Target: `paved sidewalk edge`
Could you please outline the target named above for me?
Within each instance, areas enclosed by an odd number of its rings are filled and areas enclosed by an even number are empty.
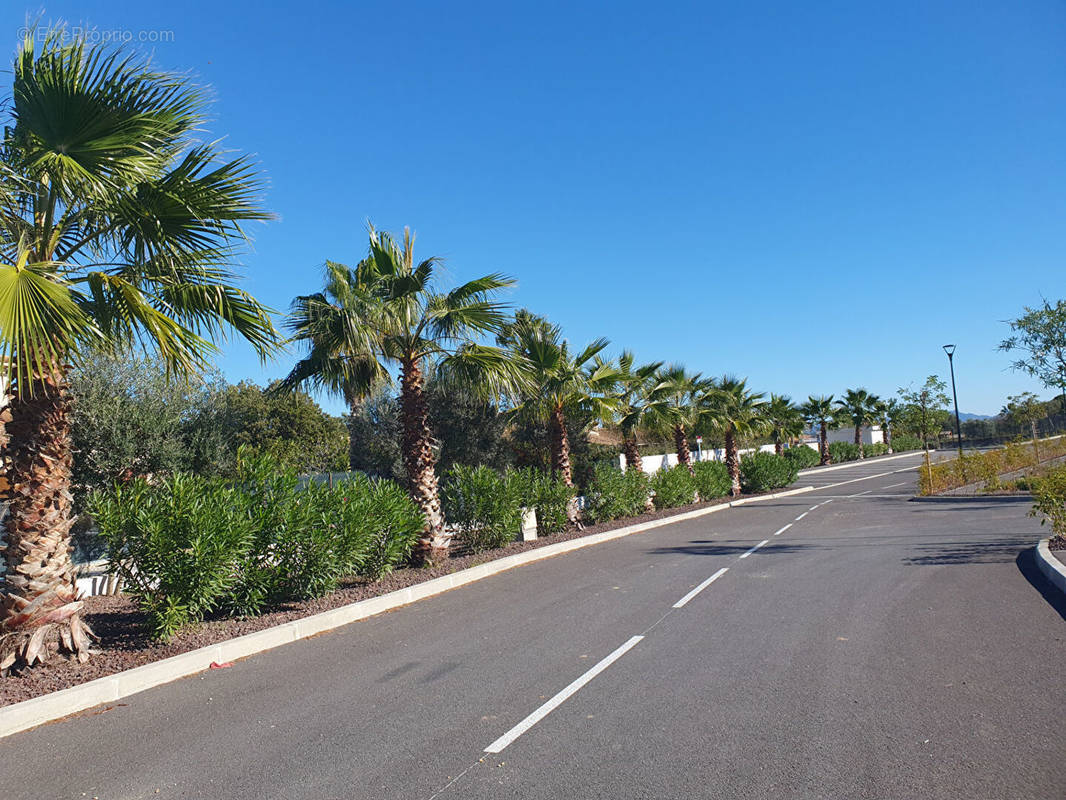
[[[863,459],[855,460],[833,465],[812,467],[801,470],[796,475],[803,476],[818,474],[857,466],[865,464],[873,464],[917,455],[921,455],[923,451],[920,450],[916,451],[907,451],[903,453],[883,456],[875,456]]]
[[[1050,551],[1048,538],[1043,538],[1036,547],[1036,561],[1040,570],[1059,591],[1066,593],[1066,566]]]
[[[0,739],[206,670],[212,662],[221,663],[243,658],[350,624],[529,563],[678,522],[696,518],[732,507],[814,491],[816,487],[801,488],[727,502],[550,545],[498,559],[370,599],[364,600],[198,649],[51,693],[0,708]]]

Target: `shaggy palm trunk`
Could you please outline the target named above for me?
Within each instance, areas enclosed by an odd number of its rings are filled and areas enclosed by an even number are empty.
[[[567,487],[573,486],[570,456],[570,446],[564,411],[560,405],[553,409],[549,424],[550,430],[552,457],[552,471],[558,475]],[[571,525],[578,525],[579,517],[577,500],[575,496],[567,503],[567,516]]]
[[[685,430],[683,425],[678,424],[674,426],[674,430],[675,448],[677,453],[679,465],[683,465],[687,467],[690,473],[695,474],[692,464],[691,455]]]
[[[89,657],[92,632],[81,618],[70,543],[72,449],[70,419],[71,400],[63,373],[36,382],[32,392],[16,393],[1,416],[6,424],[6,466],[10,492],[8,514],[3,525],[6,543],[4,592],[0,602],[0,674],[42,662],[55,653],[68,653],[82,663]]]
[[[886,445],[888,455],[893,453],[891,442],[891,432],[890,427],[887,423],[884,428],[883,433],[884,442]]]
[[[820,424],[819,438],[820,454],[820,465],[828,465],[831,461],[830,453],[827,440],[828,434],[827,422],[823,420]]]
[[[442,563],[448,556],[451,537],[445,532],[432,449],[432,438],[429,425],[423,373],[418,360],[407,359],[401,363],[401,404],[403,457],[410,495],[425,516],[425,527],[418,543],[418,557],[427,565]]]
[[[740,464],[738,451],[734,433],[732,430],[726,430],[724,438],[725,457],[725,461],[731,484],[731,495],[734,497],[741,495],[740,470]]]
[[[861,424],[857,424],[855,428],[854,441],[855,444],[858,448],[860,459],[864,458],[863,446],[861,432]]]
[[[623,433],[623,451],[627,469],[642,470],[642,458],[640,454],[635,436],[629,434]]]
[[[775,454],[782,457],[784,449],[782,440],[779,438],[775,440],[774,444],[775,446]]]

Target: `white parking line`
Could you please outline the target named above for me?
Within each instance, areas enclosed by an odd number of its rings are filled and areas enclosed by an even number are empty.
[[[766,539],[757,544],[738,557],[741,559],[745,559],[752,554],[761,547],[765,545],[769,542],[769,539]]]
[[[813,511],[817,509],[821,504],[816,504],[808,509],[808,511]]]
[[[492,753],[499,753],[555,709],[642,640],[644,636],[634,636],[562,690],[502,736],[487,747],[483,752]]]
[[[728,571],[728,567],[723,567],[696,587],[677,602],[672,607],[676,609],[684,606],[704,589]]]
[[[911,482],[907,481],[904,481],[904,482],[897,483],[882,487],[883,489],[892,488],[905,485]]]
[[[810,512],[804,512],[794,519],[796,520],[794,521],[799,521],[803,519]]]
[[[788,523],[772,535],[777,536],[788,530],[791,527],[793,523]]]

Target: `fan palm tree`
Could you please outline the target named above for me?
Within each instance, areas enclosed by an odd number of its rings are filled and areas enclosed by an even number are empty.
[[[875,418],[881,423],[883,434],[883,439],[889,454],[893,453],[891,441],[891,435],[903,412],[903,405],[893,398],[885,400],[879,400],[875,405]]]
[[[763,408],[763,412],[767,421],[775,447],[776,455],[782,455],[785,443],[791,443],[794,439],[802,434],[804,427],[803,417],[800,411],[792,402],[790,397],[783,395],[771,394],[770,399]]]
[[[160,72],[138,57],[93,47],[57,28],[39,42],[31,30],[15,57],[9,115],[0,151],[0,346],[6,365],[11,402],[2,414],[6,427],[6,476],[11,488],[8,517],[4,523],[6,572],[0,610],[0,672],[33,664],[61,651],[83,661],[89,657],[91,635],[81,617],[70,554],[71,496],[70,362],[81,352],[104,349],[123,352],[136,345],[156,352],[174,374],[190,374],[206,366],[216,339],[230,330],[248,341],[263,356],[279,341],[268,310],[234,285],[233,260],[245,238],[244,223],[270,218],[257,201],[262,182],[253,163],[243,156],[226,160],[217,145],[197,141],[205,119],[206,94],[179,75]]]
[[[746,380],[727,375],[715,382],[702,401],[701,416],[715,429],[721,432],[724,440],[725,460],[731,481],[731,494],[737,497],[741,492],[738,440],[757,437],[765,433],[770,426],[765,413],[766,402],[763,394],[750,391],[747,387]]]
[[[800,410],[806,420],[812,425],[817,425],[819,432],[819,442],[820,464],[827,465],[831,463],[831,459],[828,444],[828,429],[835,424],[835,412],[836,408],[833,395],[819,397],[809,396],[807,402],[802,405]]]
[[[522,378],[522,365],[499,348],[477,343],[478,336],[500,332],[506,321],[505,306],[491,298],[502,289],[515,285],[513,280],[497,273],[478,278],[447,292],[437,291],[433,282],[440,259],[433,257],[416,264],[413,251],[414,237],[406,228],[402,241],[369,227],[370,255],[353,270],[334,265],[328,272],[327,292],[295,299],[289,324],[295,340],[303,342],[310,350],[283,381],[285,388],[310,383],[340,392],[349,400],[366,395],[391,367],[398,368],[400,385],[401,447],[409,492],[426,519],[417,549],[424,563],[439,563],[448,557],[451,536],[445,530],[428,417],[425,381],[428,370],[435,370],[439,376],[476,387],[486,396],[510,393]]]
[[[699,421],[699,398],[711,387],[711,381],[702,378],[700,373],[689,373],[681,364],[671,364],[659,370],[656,375],[658,386],[655,396],[657,404],[653,417],[658,428],[672,433],[679,464],[687,467],[689,471],[694,473],[688,441],[688,433]]]
[[[637,444],[637,431],[660,410],[663,402],[661,395],[662,384],[657,380],[656,373],[662,366],[662,362],[654,362],[637,366],[633,354],[624,350],[618,360],[617,369],[619,374],[614,396],[618,405],[617,410],[622,438],[623,451],[627,469],[642,470],[642,461]]]
[[[858,447],[860,459],[864,457],[862,438],[862,427],[870,424],[876,420],[876,405],[879,401],[878,396],[870,394],[865,388],[847,390],[844,397],[837,402],[837,409],[840,416],[851,421],[854,426],[854,443]]]
[[[618,381],[620,373],[615,366],[596,357],[610,344],[605,338],[597,339],[575,354],[563,338],[559,327],[523,309],[516,314],[515,320],[503,330],[497,341],[524,363],[528,378],[513,413],[548,423],[549,427],[552,469],[568,487],[573,486],[569,435],[567,429],[568,415],[578,412],[593,420],[602,420],[610,417],[618,407],[611,395],[611,388]],[[577,503],[571,503],[568,512],[571,523],[577,523]]]

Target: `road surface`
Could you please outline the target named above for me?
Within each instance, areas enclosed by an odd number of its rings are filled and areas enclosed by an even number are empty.
[[[416,799],[543,798],[1048,798],[1066,798],[1066,748],[1061,730],[1066,706],[1066,606],[1036,571],[1029,548],[1043,532],[1024,504],[979,500],[942,504],[911,502],[918,455],[804,475],[812,493],[739,507],[538,562],[351,626],[128,698],[104,713],[88,713],[0,741],[0,794],[6,798],[391,798]]]

